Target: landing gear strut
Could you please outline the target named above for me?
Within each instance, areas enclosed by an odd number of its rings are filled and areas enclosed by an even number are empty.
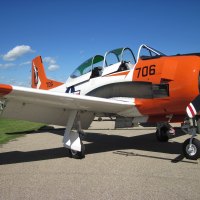
[[[196,159],[200,158],[200,142],[199,140],[195,138],[199,132],[200,127],[199,121],[194,118],[192,119],[186,120],[182,126],[182,130],[186,133],[192,135],[192,137],[186,140],[185,141],[183,144],[183,153],[186,158],[192,160],[198,160]]]
[[[85,157],[85,147],[83,143],[82,142],[81,140],[81,151],[80,152],[75,150],[69,149],[68,150],[71,158],[80,159],[86,158]]]
[[[68,119],[65,131],[63,140],[64,146],[65,147],[67,148],[70,154],[70,157],[77,159],[81,159],[85,157],[85,147],[82,141],[82,136],[84,133],[81,128],[80,115],[77,111],[71,111],[71,112],[69,115],[69,119]],[[77,131],[72,131],[72,130],[74,123],[75,122],[76,122],[75,126],[76,126]]]

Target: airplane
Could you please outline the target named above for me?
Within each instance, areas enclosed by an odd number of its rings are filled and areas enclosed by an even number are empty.
[[[85,157],[85,147],[83,143],[84,129],[88,129],[95,116],[115,118],[115,127],[130,127],[134,123],[156,123],[157,125],[155,136],[159,142],[168,142],[171,134],[176,134],[170,123],[176,122],[181,123],[181,127],[184,132],[192,136],[183,143],[183,155],[188,159],[195,160],[200,157],[200,142],[196,137],[200,132],[200,118],[198,114],[200,110],[200,53],[186,54],[180,54],[169,56],[144,44],[139,47],[137,58],[129,47],[115,49],[107,52],[103,55],[95,55],[78,66],[70,76],[65,83],[53,80],[47,78],[41,56],[38,56],[32,60],[32,81],[31,88],[0,84],[0,117],[24,120],[64,126],[66,127],[64,134],[63,141],[64,146],[68,149],[72,158],[81,159]]]

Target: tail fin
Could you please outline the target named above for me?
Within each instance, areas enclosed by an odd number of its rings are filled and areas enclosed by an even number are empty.
[[[59,86],[63,84],[63,83],[48,79],[46,76],[42,60],[41,56],[38,56],[32,60],[32,83],[31,87],[34,88],[46,90],[52,89]]]

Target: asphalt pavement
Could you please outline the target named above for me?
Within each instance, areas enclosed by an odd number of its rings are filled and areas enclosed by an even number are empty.
[[[177,136],[170,139],[168,143],[159,143],[155,138],[155,128],[145,128],[139,127],[128,129],[113,129],[113,122],[94,122],[88,131],[86,130],[87,136],[84,141],[86,149],[86,155],[85,159],[79,160],[71,159],[67,151],[62,145],[62,138],[64,130],[62,127],[51,128],[38,132],[29,133],[25,136],[0,146],[0,200],[44,199],[53,200],[57,199],[76,200],[116,200],[120,199],[131,200],[140,200],[161,199],[200,200],[200,165],[198,161],[191,161],[183,158],[182,153],[182,143],[189,136],[184,134],[176,127]]]

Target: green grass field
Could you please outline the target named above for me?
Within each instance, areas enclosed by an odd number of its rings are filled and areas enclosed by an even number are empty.
[[[44,124],[36,123],[29,122],[25,121],[16,120],[0,119],[0,144],[2,144],[7,142],[13,139],[17,138],[21,136],[24,136],[27,131],[36,131],[45,126]]]

